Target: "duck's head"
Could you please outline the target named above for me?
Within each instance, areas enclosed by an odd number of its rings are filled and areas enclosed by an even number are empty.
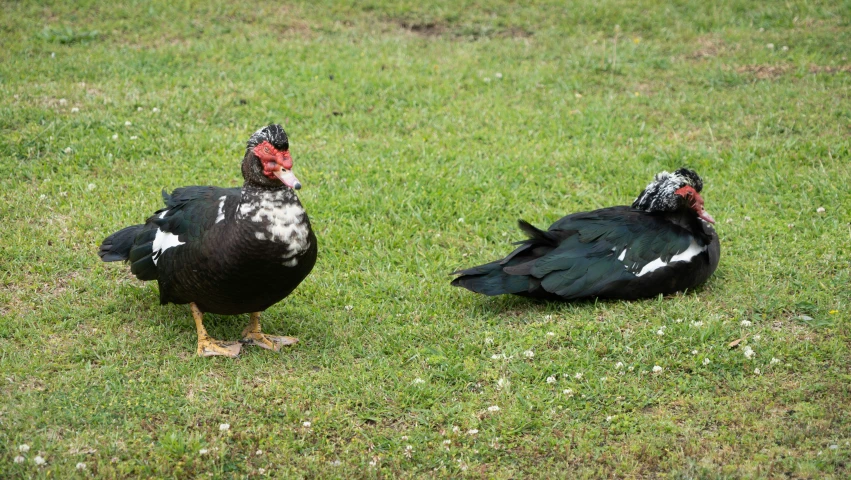
[[[706,222],[715,223],[714,219],[704,208],[704,201],[699,193],[703,187],[703,182],[699,175],[694,171],[683,167],[672,173],[665,171],[656,174],[655,178],[644,190],[633,203],[631,207],[651,212],[673,212],[684,208],[694,211],[697,216]]]
[[[247,142],[245,155],[242,165],[243,178],[248,182],[269,188],[275,188],[283,185],[296,190],[301,189],[301,184],[292,172],[293,161],[288,150],[289,146],[287,134],[279,124],[270,124],[253,133]]]

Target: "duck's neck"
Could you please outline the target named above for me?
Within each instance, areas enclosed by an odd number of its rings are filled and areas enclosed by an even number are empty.
[[[246,181],[242,188],[242,199],[241,203],[249,202],[253,200],[262,198],[267,199],[273,199],[277,202],[290,203],[296,203],[300,204],[298,197],[293,189],[283,185],[272,188],[255,184]]]

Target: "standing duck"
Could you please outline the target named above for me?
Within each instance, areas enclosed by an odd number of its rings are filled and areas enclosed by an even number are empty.
[[[261,332],[260,313],[289,295],[313,269],[317,254],[317,243],[308,218],[295,192],[302,186],[293,173],[287,134],[280,125],[272,124],[260,129],[249,138],[242,164],[244,183],[241,188],[224,188],[209,186],[193,186],[175,189],[170,196],[163,190],[165,207],[155,212],[144,224],[129,226],[107,237],[100,246],[99,255],[104,262],[124,260],[130,263],[132,273],[140,280],[157,280],[161,303],[189,304],[197,329],[199,356],[238,356],[242,344],[251,344],[276,351],[297,341],[294,337],[268,335]],[[220,341],[209,337],[203,324],[204,312],[229,315],[250,313],[250,321],[239,342]]]
[[[451,284],[487,295],[514,294],[523,296],[567,301],[588,298],[634,299],[672,293],[696,287],[706,281],[716,269],[720,255],[720,243],[713,227],[714,219],[705,210],[701,191],[704,183],[695,171],[682,167],[673,173],[661,171],[630,206],[617,206],[565,216],[543,231],[520,219],[519,227],[530,237],[504,259],[457,272]]]

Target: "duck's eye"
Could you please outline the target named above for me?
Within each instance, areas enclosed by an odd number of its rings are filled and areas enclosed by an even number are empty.
[[[268,154],[269,152],[270,154],[270,150],[268,146],[264,147],[264,152]]]

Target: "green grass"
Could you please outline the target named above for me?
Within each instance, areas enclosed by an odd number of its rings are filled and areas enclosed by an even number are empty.
[[[748,477],[847,478],[851,473],[851,266],[851,60],[851,3],[847,1],[599,2],[397,2],[358,3],[132,2],[2,2],[0,37],[0,471],[13,478],[132,477],[383,477],[572,478],[605,477],[739,478]],[[157,285],[135,281],[123,265],[101,263],[95,253],[102,237],[159,209],[161,189],[197,184],[238,185],[244,140],[269,121],[284,123],[321,250],[315,270],[294,294],[265,313],[265,331],[298,336],[302,342],[280,354],[247,347],[239,360],[194,357],[195,331],[186,305],[159,307]],[[544,227],[566,213],[631,202],[654,173],[686,164],[704,176],[706,208],[715,216],[722,245],[722,264],[707,285],[685,295],[636,302],[540,303],[514,298],[486,298],[448,286],[450,271],[504,256],[519,237],[518,216]],[[217,338],[236,339],[248,317],[208,317],[208,329]]]

